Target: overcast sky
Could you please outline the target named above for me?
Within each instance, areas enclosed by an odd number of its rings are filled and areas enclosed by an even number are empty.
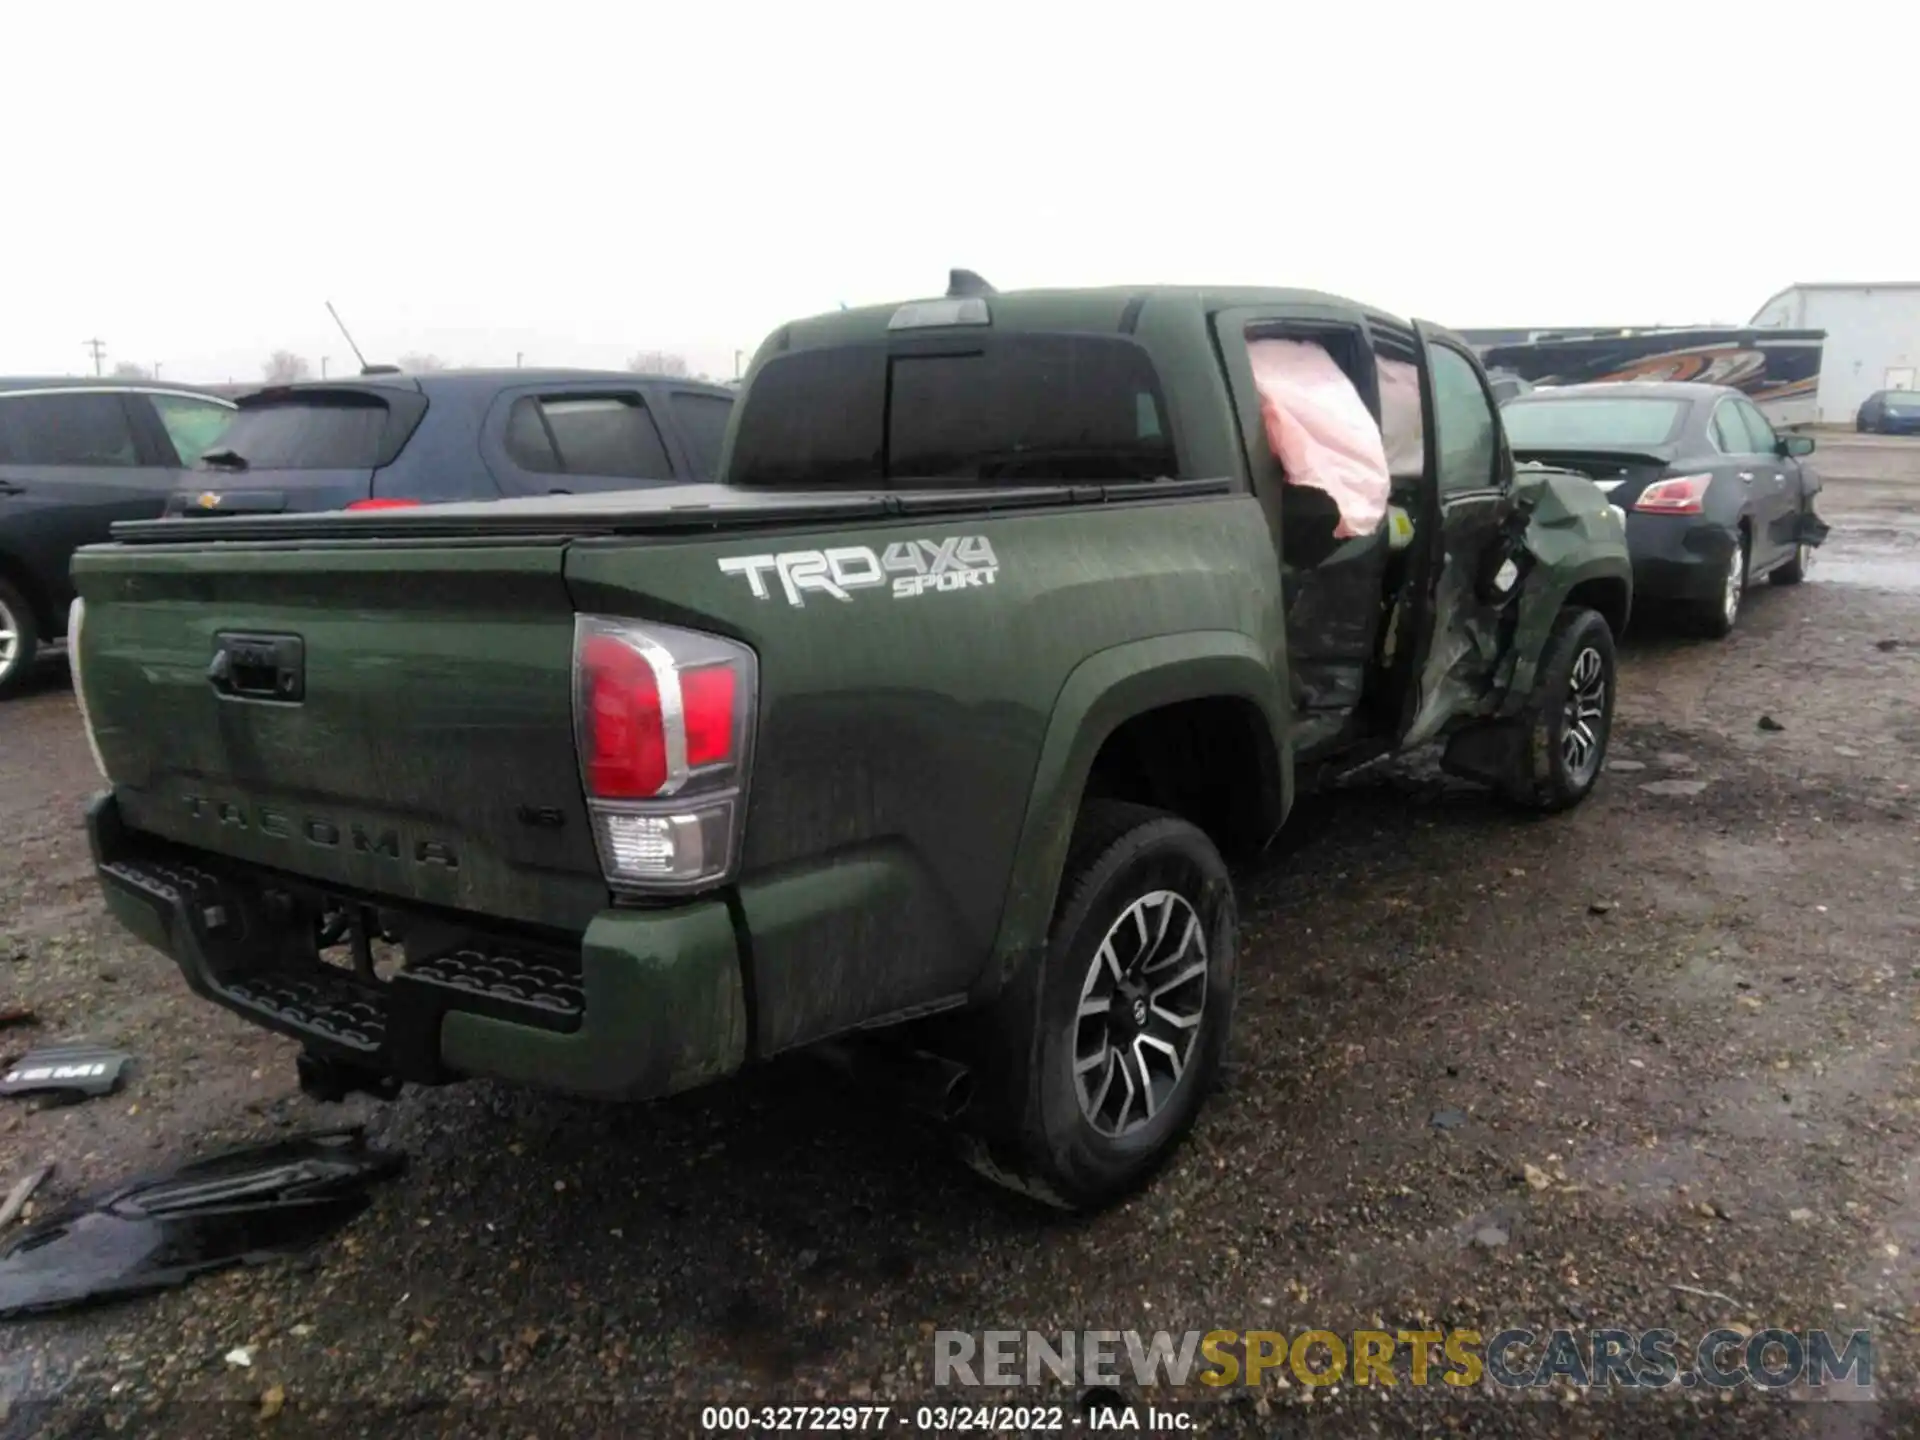
[[[0,374],[90,370],[85,339],[176,379],[253,380],[276,347],[352,365],[322,303],[335,302],[371,360],[428,350],[457,363],[618,365],[636,349],[673,349],[718,375],[782,320],[837,306],[939,293],[949,266],[974,267],[999,287],[1160,281],[1292,284],[1327,289],[1456,326],[1745,321],[1773,291],[1799,279],[1920,280],[1913,213],[1914,27],[1897,6],[1318,4],[1007,5],[424,3],[16,3],[7,7],[0,172]]]

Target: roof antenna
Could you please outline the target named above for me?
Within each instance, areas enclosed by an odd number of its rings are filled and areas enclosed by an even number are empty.
[[[947,292],[947,298],[959,298],[994,295],[998,293],[992,285],[974,271],[956,268],[950,270],[949,286]]]
[[[362,367],[362,374],[373,373],[371,369],[347,328],[330,301],[325,301],[325,305]]]

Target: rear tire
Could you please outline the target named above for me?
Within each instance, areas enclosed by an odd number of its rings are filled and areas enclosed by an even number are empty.
[[[40,638],[32,609],[16,589],[4,581],[0,581],[0,698],[10,697],[22,688],[32,673],[40,642]]]
[[[1169,814],[1126,802],[1086,801],[1069,850],[1046,955],[1035,973],[1013,983],[991,1017],[997,1053],[1013,1072],[982,1088],[974,1129],[961,1135],[963,1156],[985,1178],[1060,1208],[1078,1210],[1106,1207],[1143,1184],[1178,1147],[1218,1075],[1231,1024],[1238,938],[1236,907],[1228,871],[1213,843],[1196,826]]]
[[[1569,607],[1561,612],[1545,647],[1530,708],[1524,718],[1525,732],[1520,769],[1506,789],[1508,800],[1530,810],[1550,813],[1572,808],[1591,792],[1606,764],[1615,691],[1616,658],[1613,635],[1604,617],[1589,608]]]

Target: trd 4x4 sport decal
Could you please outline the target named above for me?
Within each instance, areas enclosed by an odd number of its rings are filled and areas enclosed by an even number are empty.
[[[988,537],[978,535],[894,542],[879,553],[867,546],[848,546],[723,558],[717,562],[722,573],[745,576],[756,599],[770,597],[769,574],[776,576],[789,604],[804,607],[806,591],[849,602],[856,591],[890,585],[894,599],[912,598],[934,591],[950,591],[994,584],[999,566]]]

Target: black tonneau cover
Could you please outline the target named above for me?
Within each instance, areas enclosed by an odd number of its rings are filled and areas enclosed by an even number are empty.
[[[626,492],[548,496],[344,513],[218,516],[187,525],[169,520],[118,522],[111,528],[115,542],[138,545],[202,546],[225,543],[397,540],[657,534],[792,527],[821,522],[990,512],[1114,503],[1203,498],[1232,492],[1232,480],[1206,479],[889,493],[770,491],[717,484],[692,484]]]

